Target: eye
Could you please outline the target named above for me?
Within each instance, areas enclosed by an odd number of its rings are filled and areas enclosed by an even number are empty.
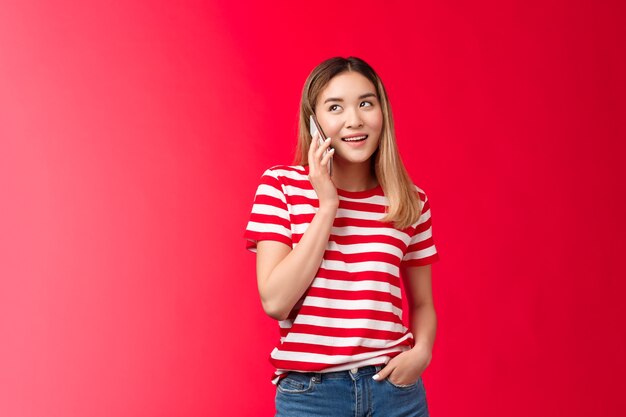
[[[335,104],[333,105],[332,105],[327,109],[332,112],[333,112],[339,109],[340,107],[339,105]]]
[[[373,106],[373,103],[369,101],[364,101],[360,103],[360,107],[369,107]]]

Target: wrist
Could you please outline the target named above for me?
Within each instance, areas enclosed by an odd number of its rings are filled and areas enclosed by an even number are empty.
[[[414,346],[411,348],[411,352],[414,354],[422,356],[426,356],[429,360],[432,358],[432,348],[429,344],[421,342],[416,342]]]
[[[318,213],[322,214],[323,215],[330,215],[335,216],[338,209],[338,204],[327,203],[329,204],[320,205],[319,208]]]

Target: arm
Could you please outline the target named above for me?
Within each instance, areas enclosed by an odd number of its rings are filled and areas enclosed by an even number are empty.
[[[278,320],[284,320],[310,285],[320,266],[339,205],[339,200],[336,188],[330,177],[327,165],[332,157],[333,150],[324,155],[324,151],[330,146],[330,137],[322,145],[318,145],[319,136],[316,134],[312,141],[308,154],[309,166],[309,179],[318,197],[319,208],[297,245],[293,250],[282,242],[260,241],[257,245],[257,280],[259,292],[264,310],[269,316]]]
[[[297,246],[293,250],[283,243],[274,241],[259,241],[257,245],[257,280],[258,288],[264,310],[269,316],[278,320],[284,320],[297,302],[310,285],[320,266],[331,231],[337,208],[332,206],[324,206],[319,209]]]
[[[412,332],[414,336],[415,343],[412,351],[418,352],[417,355],[423,355],[428,358],[426,366],[430,363],[431,356],[436,334],[437,321],[432,294],[432,269],[430,264],[425,266],[403,268],[402,273],[405,279],[410,315],[409,319]]]
[[[431,278],[432,274],[431,265],[401,268],[407,294],[410,314],[409,320],[415,343],[412,349],[402,353],[390,360],[386,367],[379,372],[377,380],[381,380],[393,374],[393,382],[399,384],[407,384],[414,383],[430,363],[432,356],[432,350],[435,338],[437,323],[432,294]]]

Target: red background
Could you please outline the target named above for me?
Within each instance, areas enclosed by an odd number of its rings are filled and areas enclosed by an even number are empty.
[[[276,324],[263,314],[256,290],[253,255],[245,251],[242,236],[259,178],[266,167],[293,161],[299,92],[308,73],[318,62],[333,55],[356,55],[369,61],[384,79],[394,108],[400,150],[412,177],[431,199],[434,235],[442,260],[432,268],[439,326],[433,361],[424,376],[432,416],[622,416],[626,407],[625,213],[624,127],[626,87],[625,10],[622,2],[545,1],[441,1],[437,2],[320,1],[310,5],[215,2],[124,2],[40,1],[2,2],[0,25],[0,416],[272,416],[274,388],[267,358],[278,336]]]

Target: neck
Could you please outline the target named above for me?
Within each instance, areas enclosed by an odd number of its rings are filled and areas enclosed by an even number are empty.
[[[352,163],[343,163],[339,159],[333,160],[333,171],[332,180],[336,187],[342,190],[356,192],[368,190],[376,187],[378,183],[374,174],[372,173],[371,164],[369,160],[363,163],[358,164]]]

